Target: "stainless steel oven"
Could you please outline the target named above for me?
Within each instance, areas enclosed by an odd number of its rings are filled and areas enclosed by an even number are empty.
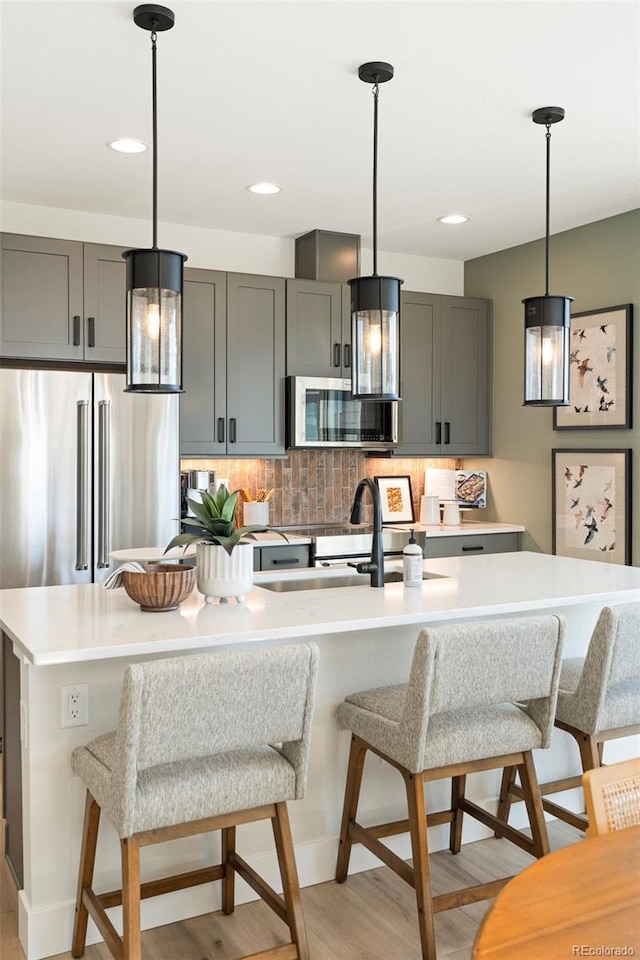
[[[397,401],[361,401],[351,397],[351,380],[326,378],[288,377],[287,382],[287,447],[293,449],[316,448],[339,448],[344,447],[377,450],[386,450],[398,445],[398,428]]]

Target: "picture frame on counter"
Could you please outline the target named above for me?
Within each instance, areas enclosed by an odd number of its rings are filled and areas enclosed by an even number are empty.
[[[569,406],[555,407],[553,413],[553,430],[613,429],[632,428],[632,356],[633,352],[632,333],[632,303],[574,314],[571,318],[570,337]]]
[[[627,565],[631,564],[631,449],[552,449],[552,551],[555,555]]]
[[[414,523],[414,514],[410,476],[375,476],[374,480],[378,487],[380,495],[382,510],[382,523]]]

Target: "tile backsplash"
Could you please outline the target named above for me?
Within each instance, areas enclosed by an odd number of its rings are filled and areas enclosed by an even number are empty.
[[[358,450],[290,451],[285,459],[182,459],[181,469],[215,470],[216,478],[228,478],[230,490],[245,488],[255,497],[257,490],[275,488],[270,504],[270,525],[281,526],[348,522],[354,493],[359,480],[366,476],[410,476],[415,518],[418,519],[420,498],[424,491],[424,472],[426,467],[455,468],[462,465],[462,461],[452,459],[386,458],[370,458]],[[367,505],[367,519],[371,519],[370,506]]]

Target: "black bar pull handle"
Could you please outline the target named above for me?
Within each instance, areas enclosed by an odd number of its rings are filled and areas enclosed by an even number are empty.
[[[484,551],[484,545],[478,545],[474,546],[462,546],[462,552],[469,552]]]
[[[442,441],[442,425],[440,421],[436,421],[436,433],[435,442],[438,446]]]
[[[217,439],[218,443],[224,443],[225,439],[225,419],[222,417],[218,417],[218,424]]]
[[[444,443],[449,445],[450,441],[450,422],[445,422],[445,436]]]
[[[88,317],[87,321],[88,327],[88,347],[93,348],[95,347],[95,317]]]
[[[341,367],[341,343],[334,343],[333,352],[333,363],[334,367]]]
[[[80,321],[81,319],[79,315],[75,315],[73,318],[73,346],[80,346]]]
[[[237,440],[237,421],[235,417],[229,419],[229,442],[234,444]]]
[[[345,368],[351,368],[351,344],[347,343],[344,346],[344,364]]]
[[[283,558],[281,559],[275,559],[272,561],[274,566],[279,565],[287,565],[291,566],[300,563],[300,558]]]

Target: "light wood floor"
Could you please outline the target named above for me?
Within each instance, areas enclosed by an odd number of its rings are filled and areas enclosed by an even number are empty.
[[[330,881],[302,889],[302,896],[312,960],[420,960],[415,901],[412,889],[385,866],[352,876],[342,886]],[[143,960],[228,960],[285,942],[285,927],[261,900],[239,906],[231,917],[216,912],[143,932]],[[431,856],[434,892],[440,893],[468,883],[476,883],[517,872],[533,860],[506,840],[488,839],[463,846],[462,852],[455,857],[445,850]],[[486,901],[438,914],[435,919],[438,960],[469,960],[478,925],[490,903]],[[17,894],[0,846],[0,959],[5,960],[26,960],[17,936]],[[557,820],[548,825],[552,848],[556,849],[579,840],[582,835]],[[102,943],[86,948],[85,960],[112,960]],[[53,960],[72,960],[71,953],[55,954]],[[541,960],[520,956],[517,960]]]

